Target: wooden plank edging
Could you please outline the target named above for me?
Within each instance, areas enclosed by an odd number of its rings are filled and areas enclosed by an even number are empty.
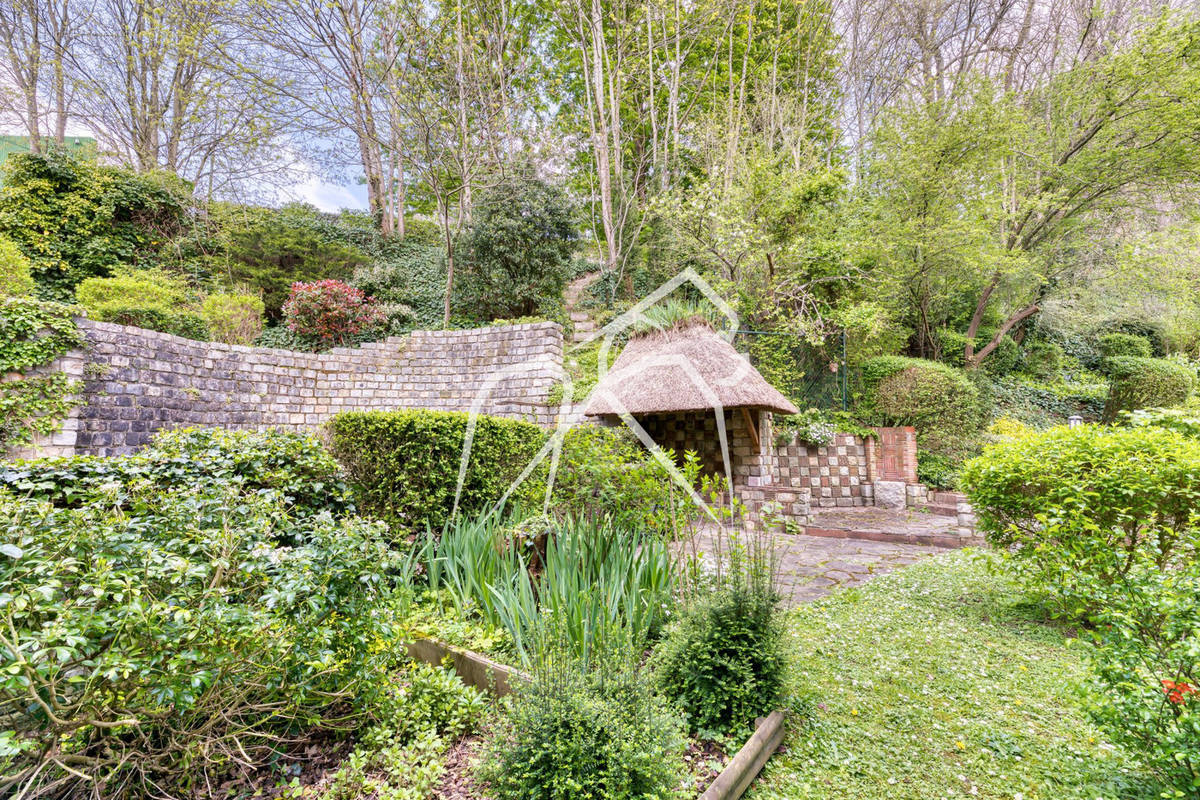
[[[456,673],[464,683],[481,691],[500,697],[511,694],[513,681],[530,681],[529,676],[521,671],[495,661],[475,652],[429,639],[419,639],[404,645],[413,659],[440,666],[448,657]]]
[[[777,710],[760,720],[754,733],[726,767],[701,796],[698,800],[737,800],[743,795],[782,742],[786,715],[783,710]]]

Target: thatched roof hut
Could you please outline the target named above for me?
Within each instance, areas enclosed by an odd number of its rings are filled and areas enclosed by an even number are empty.
[[[667,414],[681,412],[709,412],[719,405],[725,409],[760,409],[782,414],[798,414],[798,408],[766,381],[752,365],[706,323],[697,321],[674,329],[639,335],[629,341],[609,372],[592,393],[584,413],[590,416],[613,416],[625,411],[633,415]]]

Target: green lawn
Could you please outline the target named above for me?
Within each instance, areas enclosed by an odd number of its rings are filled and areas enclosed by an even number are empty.
[[[1110,799],[1158,796],[1128,756],[1106,741],[1088,718],[1077,688],[1085,673],[1083,647],[1061,628],[1054,627],[1001,576],[990,574],[981,554],[962,552],[942,555],[790,613],[789,625],[800,665],[798,683],[814,692],[819,704],[807,724],[794,726],[782,752],[774,757],[748,797],[752,800],[775,798],[1007,798],[1011,800]]]

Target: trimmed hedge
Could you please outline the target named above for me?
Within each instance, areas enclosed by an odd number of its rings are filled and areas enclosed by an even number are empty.
[[[1159,407],[1168,407],[1182,404],[1192,392],[1195,380],[1195,374],[1184,365],[1169,360],[1126,356],[1111,358],[1106,362],[1112,381],[1104,413],[1104,421],[1113,422],[1122,411]]]
[[[465,413],[422,410],[382,412],[349,412],[338,415],[329,424],[332,451],[355,483],[364,511],[386,520],[404,530],[439,529],[451,518],[469,416]],[[478,415],[458,510],[467,514],[478,513],[500,498],[544,443],[546,434],[539,426],[525,421]],[[527,485],[536,486],[538,481],[532,477]]]
[[[916,430],[920,447],[932,452],[953,455],[960,453],[973,435],[982,428],[984,411],[979,389],[962,371],[934,361],[896,356],[885,356],[866,361],[862,366],[855,412],[866,424],[884,426],[912,425]]]
[[[1129,357],[1150,358],[1154,355],[1151,341],[1147,337],[1124,333],[1115,332],[1102,335],[1098,339],[1099,350],[1103,358]]]

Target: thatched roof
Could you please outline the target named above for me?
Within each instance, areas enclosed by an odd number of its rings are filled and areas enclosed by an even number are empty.
[[[635,337],[627,344],[609,372],[592,393],[584,413],[591,416],[617,415],[623,409],[634,415],[710,411],[718,404],[724,408],[755,408],[786,414],[798,413],[798,409],[776,389],[770,385],[748,361],[705,323]]]

